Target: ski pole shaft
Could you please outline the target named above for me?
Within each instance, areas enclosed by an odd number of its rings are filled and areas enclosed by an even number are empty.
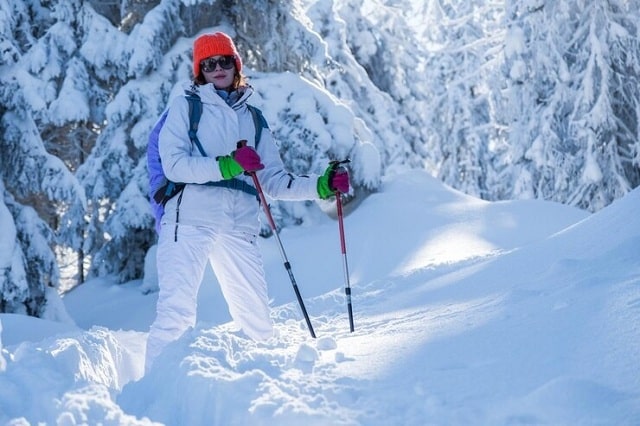
[[[347,304],[350,329],[351,333],[355,329],[354,325],[350,283],[348,263],[347,259],[344,226],[342,199],[342,194],[339,190],[335,190],[337,214],[338,218],[339,230],[342,256],[343,258],[343,267],[345,279],[345,292]],[[351,161],[347,159],[342,161],[333,161],[330,163],[332,166],[334,171],[339,169],[341,164],[348,163]]]
[[[270,226],[276,238],[279,247],[280,253],[284,263],[285,268],[288,274],[294,290],[297,300],[302,312],[312,338],[316,338],[315,333],[305,306],[299,289],[292,271],[291,266],[286,254],[274,220],[272,216],[263,191],[257,176],[255,172],[249,172],[249,173],[253,180],[254,185],[256,189],[261,203]],[[244,146],[243,145],[242,141],[238,142],[238,147]]]
[[[351,290],[349,278],[349,271],[347,259],[343,216],[343,212],[341,196],[342,194],[338,191],[336,191],[336,202],[340,237],[341,249],[343,260],[343,267],[345,278],[345,292],[347,303],[348,313],[350,328],[350,332],[354,332],[354,325],[352,305],[351,294]]]

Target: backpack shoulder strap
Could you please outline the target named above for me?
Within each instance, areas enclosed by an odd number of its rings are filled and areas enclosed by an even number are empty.
[[[255,146],[257,149],[261,136],[263,128],[269,129],[268,124],[262,113],[260,109],[252,105],[246,104],[252,116],[254,122],[255,130]]]
[[[186,97],[189,104],[189,118],[190,122],[189,129],[189,136],[192,142],[198,149],[202,156],[206,157],[207,156],[197,136],[197,132],[203,108],[202,106],[202,102],[198,94],[192,91],[185,91]],[[268,124],[261,110],[254,106],[247,104],[247,106],[253,118],[255,129],[255,147],[257,147],[261,138],[262,130],[266,128],[268,130]]]
[[[205,157],[207,156],[197,136],[197,132],[199,124],[203,109],[201,100],[197,93],[190,91],[185,91],[186,96],[189,106],[189,132],[188,130],[189,137],[192,142],[198,149],[201,155]]]

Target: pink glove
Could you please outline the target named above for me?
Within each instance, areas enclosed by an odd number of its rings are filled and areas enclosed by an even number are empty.
[[[330,179],[329,183],[329,187],[346,195],[349,191],[350,186],[349,183],[349,176],[347,171],[343,168],[338,168],[335,173]]]
[[[247,172],[252,172],[263,169],[265,167],[261,162],[260,157],[253,147],[246,146],[242,146],[233,152],[232,156],[235,161]]]

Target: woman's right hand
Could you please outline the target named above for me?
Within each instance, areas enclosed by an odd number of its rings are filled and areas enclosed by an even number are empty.
[[[223,179],[227,180],[239,175],[244,172],[251,173],[264,168],[259,155],[255,150],[255,149],[246,145],[246,141],[242,141],[238,143],[238,149],[234,151],[229,155],[216,157],[219,167]]]
[[[259,155],[254,148],[249,146],[243,145],[236,150],[232,154],[233,159],[247,172],[254,172],[263,169],[264,165],[261,163],[261,159]]]

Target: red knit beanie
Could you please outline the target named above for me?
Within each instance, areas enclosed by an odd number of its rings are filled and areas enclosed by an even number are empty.
[[[194,76],[197,77],[200,73],[200,62],[204,59],[214,56],[221,55],[235,56],[235,63],[237,71],[240,72],[242,68],[242,60],[231,38],[224,33],[220,32],[209,34],[205,34],[199,37],[194,41],[193,50],[193,68]]]

